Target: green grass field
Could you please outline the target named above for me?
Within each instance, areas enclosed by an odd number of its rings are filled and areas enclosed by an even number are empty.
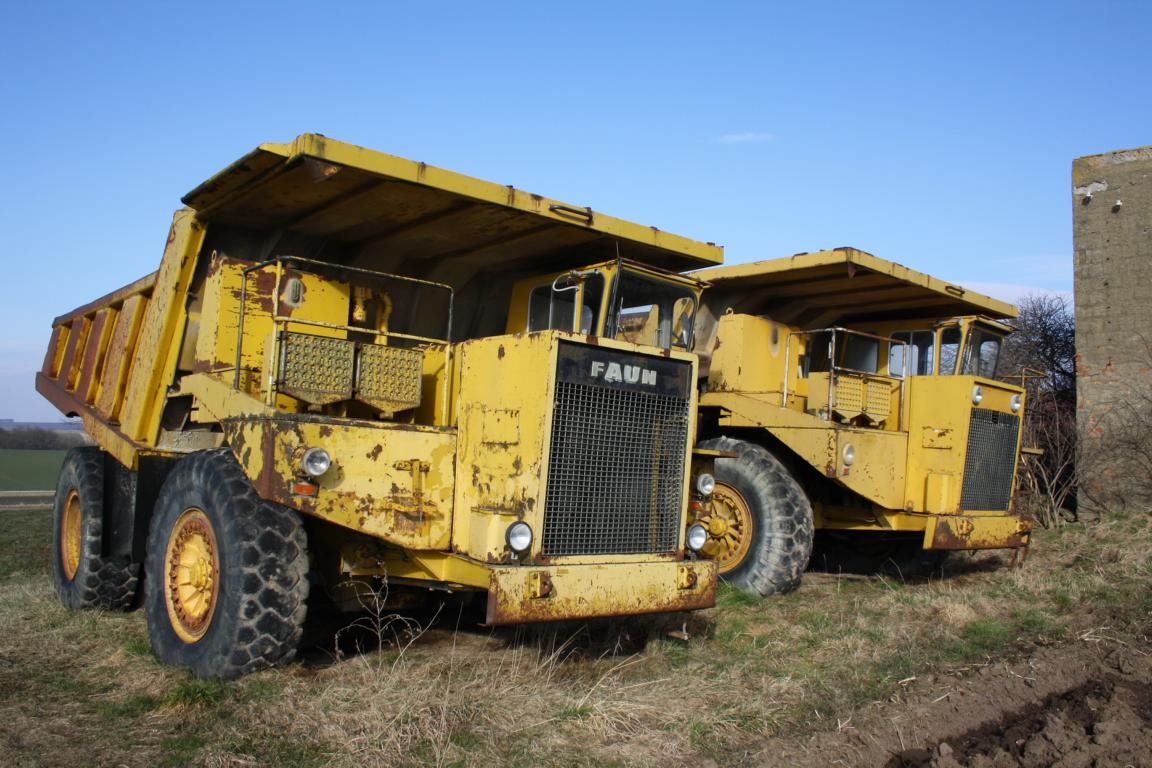
[[[47,490],[55,489],[58,475],[66,450],[30,450],[0,449],[0,491]]]

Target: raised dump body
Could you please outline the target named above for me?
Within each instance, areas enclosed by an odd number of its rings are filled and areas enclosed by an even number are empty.
[[[853,569],[889,563],[907,568],[929,551],[1026,547],[1031,523],[1013,512],[1013,492],[1020,447],[1024,390],[996,378],[1000,344],[1011,329],[998,320],[1017,314],[1009,305],[854,249],[844,248],[697,272],[710,283],[697,327],[697,349],[702,357],[702,444],[738,454],[718,462],[716,491],[705,523],[713,533],[704,551],[718,559],[722,576],[767,594],[795,586],[812,550],[813,530],[818,532],[834,562]]]
[[[79,415],[100,447],[70,456],[58,490],[55,568],[58,592],[69,606],[131,607],[142,570],[152,643],[160,658],[207,675],[233,675],[292,656],[309,597],[356,609],[368,588],[387,592],[390,606],[445,592],[486,597],[486,622],[497,624],[673,611],[712,605],[716,565],[695,555],[702,531],[686,542],[688,506],[704,499],[695,477],[710,470],[713,453],[694,454],[697,360],[688,347],[703,284],[675,272],[720,262],[721,249],[569,204],[312,135],[288,143],[263,145],[183,197],[157,273],[56,319],[37,389],[66,414]],[[653,331],[636,334],[640,319]]]

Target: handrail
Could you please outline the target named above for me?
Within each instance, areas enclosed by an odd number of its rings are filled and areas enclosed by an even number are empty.
[[[829,366],[828,403],[827,412],[821,417],[826,421],[831,419],[831,413],[836,405],[835,392],[837,373],[848,373],[899,382],[899,400],[897,410],[897,431],[902,431],[905,387],[907,378],[909,355],[902,355],[903,366],[900,376],[859,370],[836,365],[835,357],[837,334],[842,333],[887,342],[890,350],[892,344],[908,347],[909,343],[892,337],[837,326],[826,328],[796,331],[790,331],[786,339],[785,350],[785,371],[790,367],[790,345],[792,335],[802,336],[823,333],[829,333],[828,354]],[[783,386],[781,407],[787,407],[788,387],[790,376],[786,373]]]
[[[1023,366],[1019,372],[1005,376],[1004,379],[1012,379],[1018,377],[1021,379],[1020,388],[1026,388],[1026,382],[1029,380],[1050,378],[1051,374],[1048,372],[1026,366]]]
[[[275,265],[276,269],[273,310],[271,318],[274,325],[283,325],[285,331],[289,323],[346,331],[352,333],[371,333],[386,339],[393,338],[440,346],[445,349],[445,364],[441,419],[445,424],[449,423],[449,402],[452,354],[452,333],[454,314],[454,289],[447,284],[353,266],[334,264],[303,257],[282,255],[263,260],[242,270],[233,388],[239,391],[242,359],[242,351],[248,277],[250,273]],[[324,270],[354,273],[444,290],[448,292],[448,314],[444,339],[389,331],[383,331],[283,315],[280,311],[281,284],[285,265],[314,265]],[[270,372],[265,403],[271,406],[275,401],[275,377]],[[272,360],[279,360],[280,333],[273,336]]]

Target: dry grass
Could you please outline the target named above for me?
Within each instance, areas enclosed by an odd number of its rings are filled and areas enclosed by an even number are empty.
[[[56,604],[44,564],[9,568],[0,583],[0,755],[13,754],[17,765],[93,764],[238,766],[257,765],[656,765],[707,758],[729,765],[761,750],[765,737],[834,727],[854,708],[891,697],[906,678],[979,664],[1040,644],[1072,642],[1133,642],[1149,629],[1152,533],[1147,516],[1125,516],[1090,527],[1075,524],[1040,534],[1027,567],[1010,570],[996,555],[958,556],[940,579],[903,582],[812,574],[798,593],[764,602],[722,589],[720,607],[690,618],[688,643],[667,638],[642,621],[544,632],[454,631],[453,619],[369,653],[296,665],[226,684],[200,682],[151,659],[142,615],[68,614]]]

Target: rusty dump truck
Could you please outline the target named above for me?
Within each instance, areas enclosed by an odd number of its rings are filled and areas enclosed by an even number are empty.
[[[1013,491],[1021,447],[1024,390],[996,378],[1002,341],[1012,328],[1000,321],[1017,315],[1010,305],[849,247],[747,264],[707,269],[694,274],[709,283],[696,327],[696,350],[701,354],[700,445],[729,454],[716,462],[716,487],[697,519],[710,533],[702,552],[717,560],[722,579],[765,595],[794,588],[812,555],[814,538],[829,566],[860,571],[889,565],[905,572],[932,563],[931,553],[992,548],[1024,551],[1029,542],[1031,521],[1013,511]]]
[[[489,625],[690,610],[714,604],[716,564],[696,555],[707,534],[688,514],[708,500],[715,451],[695,451],[698,363],[690,348],[703,282],[681,272],[721,263],[721,248],[536,195],[310,134],[287,144],[264,144],[186,194],[173,222],[158,272],[55,319],[37,389],[64,414],[79,416],[97,445],[69,453],[56,488],[53,567],[57,593],[67,606],[129,609],[143,603],[153,648],[160,659],[206,676],[231,677],[293,657],[309,607],[321,598],[349,610],[386,587],[388,607],[421,600],[432,591],[481,598]]]

